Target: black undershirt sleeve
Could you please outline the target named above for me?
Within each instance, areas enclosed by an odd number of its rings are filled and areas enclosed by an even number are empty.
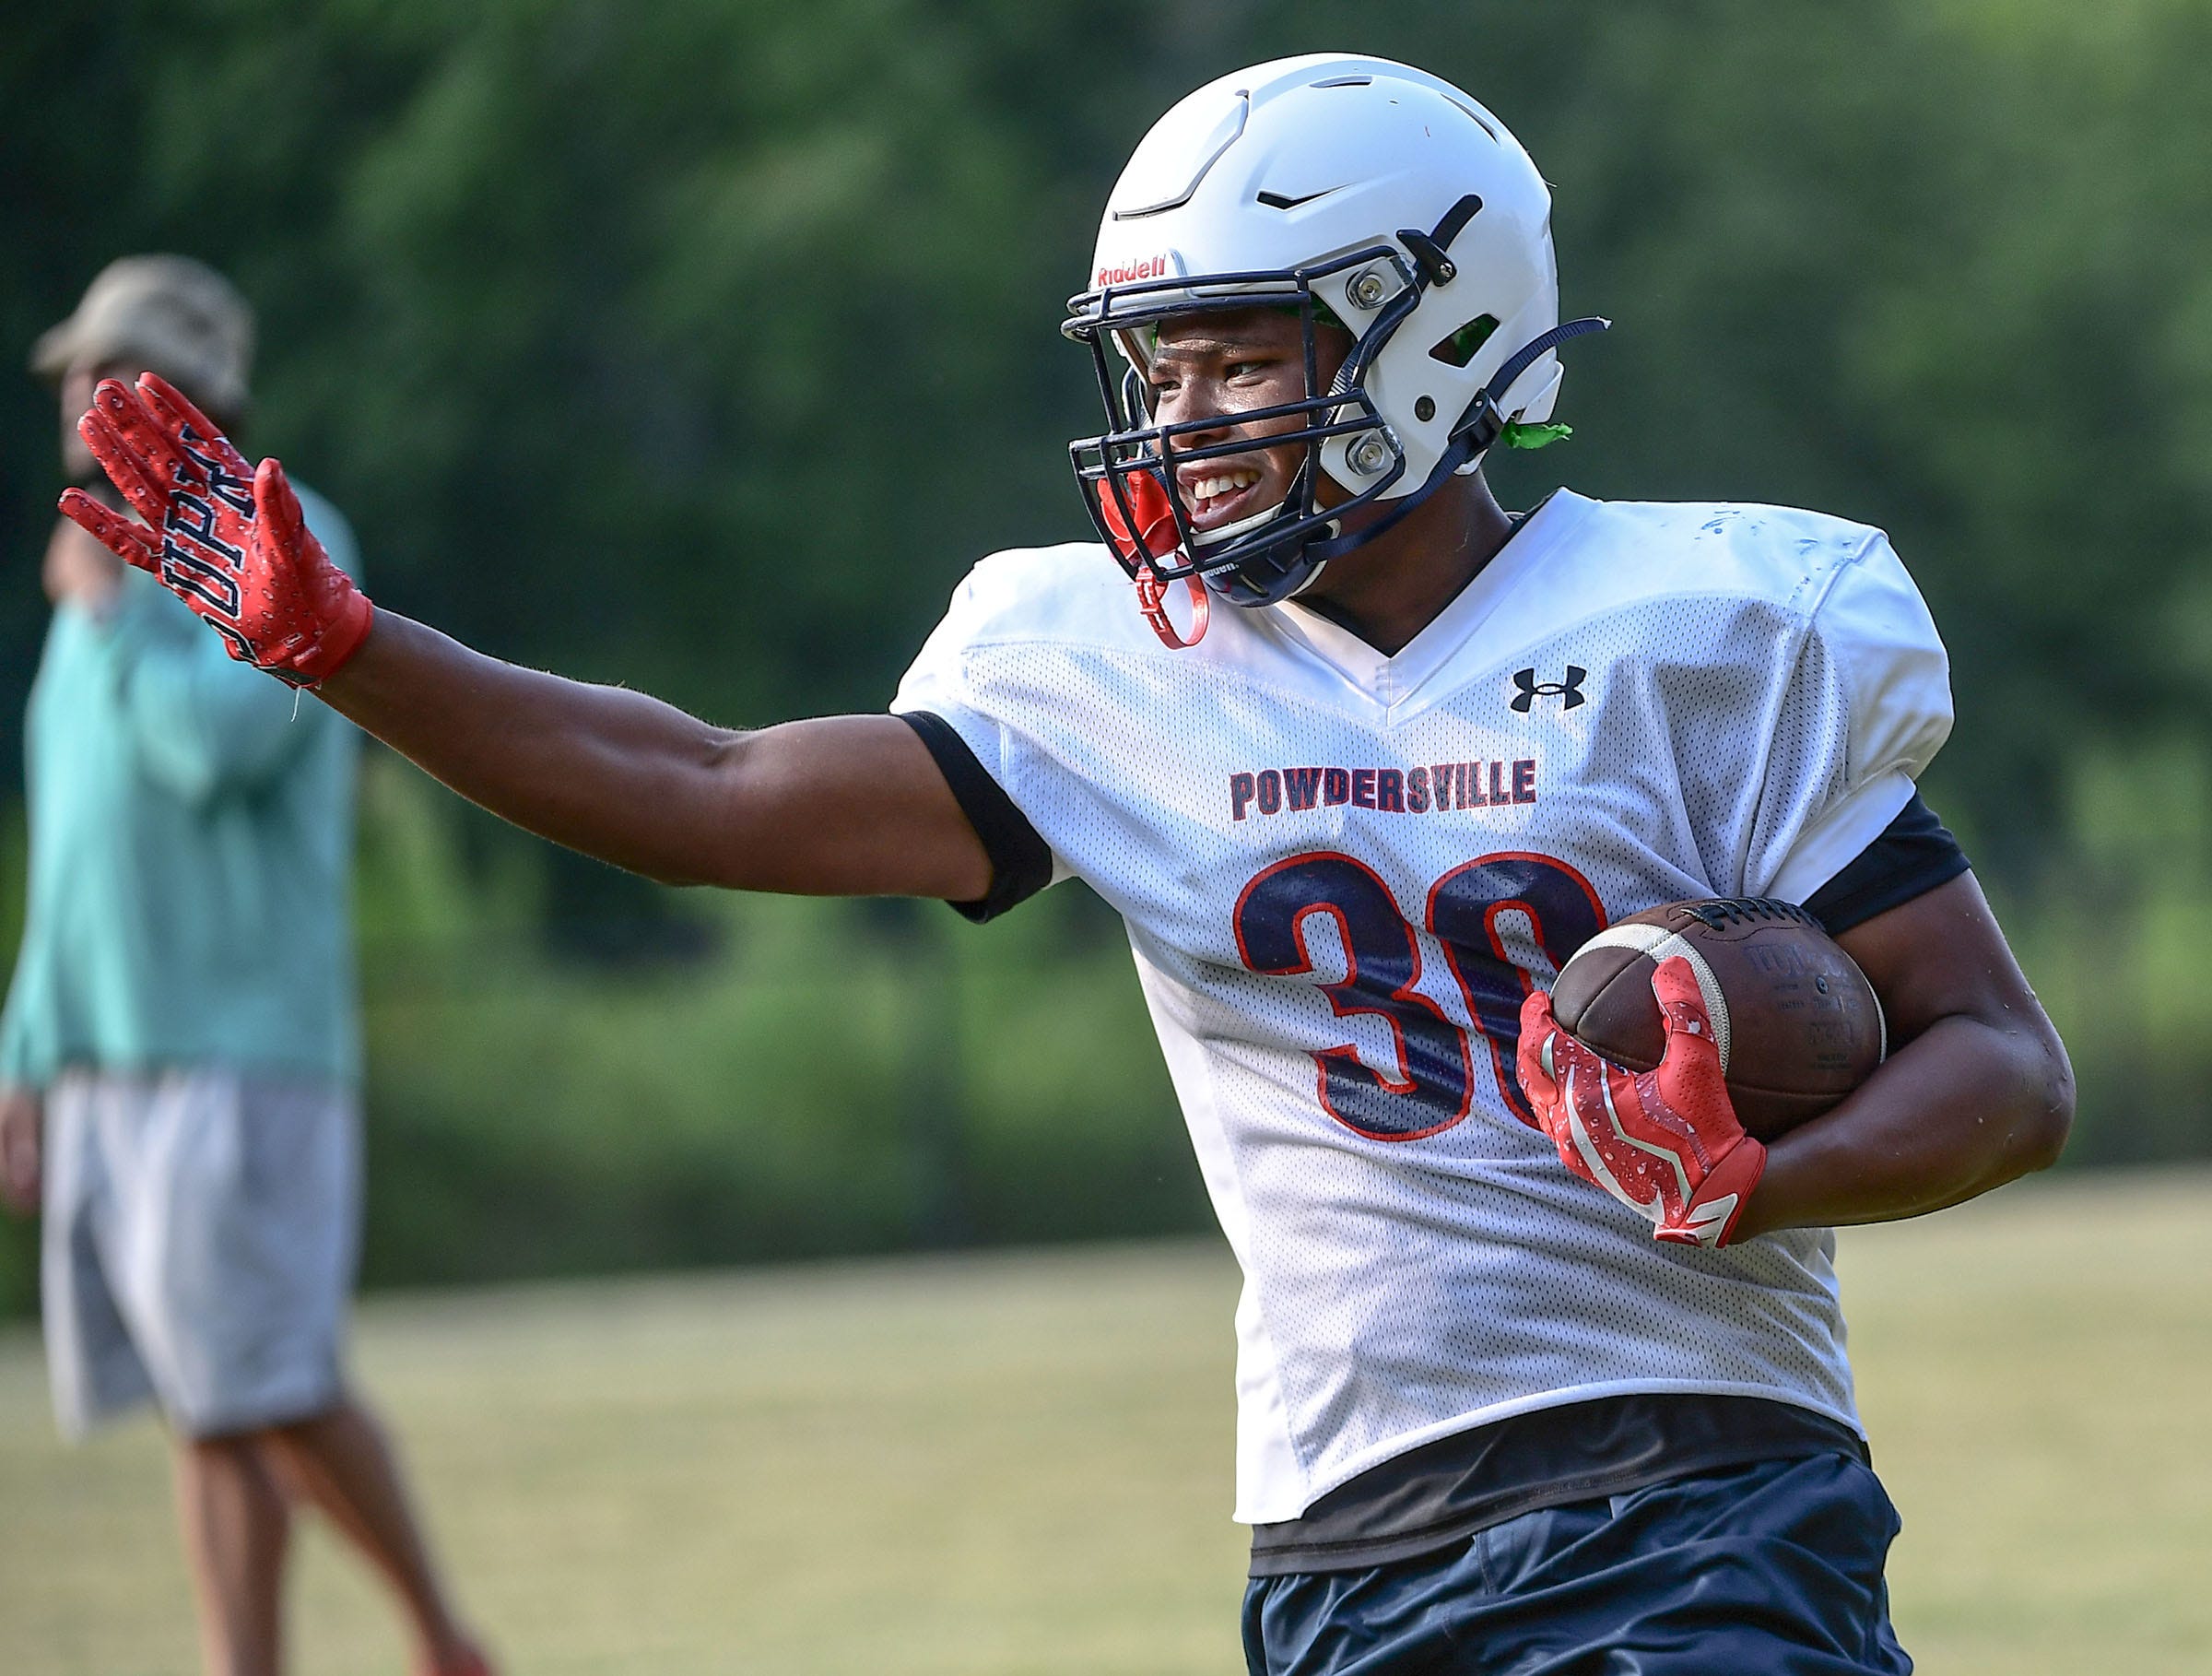
[[[935,713],[916,711],[898,714],[915,732],[927,749],[982,842],[993,866],[993,881],[986,896],[971,902],[948,903],[955,911],[979,925],[1006,911],[1051,884],[1054,864],[1048,845],[951,725]]]
[[[1865,850],[1802,904],[1834,937],[1959,877],[1971,866],[1955,838],[1915,791],[1901,812]]]

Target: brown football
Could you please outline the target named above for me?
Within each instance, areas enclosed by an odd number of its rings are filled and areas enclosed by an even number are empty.
[[[1593,937],[1568,962],[1552,990],[1554,1015],[1563,1029],[1605,1058],[1635,1071],[1653,1069],[1664,1048],[1664,1033],[1651,982],[1659,961],[1678,953],[1691,960],[1711,1012],[1733,1105],[1749,1134],[1768,1140],[1830,1109],[1871,1075],[1887,1052],[1881,1005],[1859,967],[1804,908],[1768,899],[1703,899],[1674,903],[1630,915]]]

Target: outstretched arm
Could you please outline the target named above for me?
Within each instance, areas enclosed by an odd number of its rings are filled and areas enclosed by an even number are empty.
[[[907,894],[964,901],[983,898],[992,884],[992,863],[927,749],[907,724],[888,715],[827,716],[746,733],[713,727],[642,693],[572,681],[486,657],[413,620],[380,611],[359,652],[315,690],[319,697],[463,795],[520,826],[613,864],[669,882],[812,894]]]
[[[186,398],[151,373],[132,387],[103,382],[79,431],[144,523],[133,521],[72,490],[62,509],[127,561],[156,575],[226,641],[233,655],[315,694],[462,794],[521,826],[598,857],[664,880],[817,894],[914,894],[968,902],[989,893],[992,861],[924,745],[905,723],[887,715],[825,718],[743,734],[712,727],[641,693],[565,680],[486,657],[406,619],[374,611],[307,529],[297,499],[275,460],[253,468]]]

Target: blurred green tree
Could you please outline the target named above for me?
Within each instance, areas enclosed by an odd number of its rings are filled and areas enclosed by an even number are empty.
[[[2095,1079],[2087,1092],[2085,1157],[2212,1147],[2212,993],[2175,931],[2212,918],[2206,836],[2212,618],[2212,12],[2195,0],[1941,0],[1779,5],[1770,0],[1406,0],[1355,20],[1324,0],[1126,0],[1112,13],[1016,0],[661,0],[326,1],[67,1],[18,17],[0,65],[0,338],[24,348],[122,250],[182,248],[228,267],[262,307],[265,352],[250,444],[282,454],[349,511],[373,553],[378,598],[514,658],[648,688],[723,722],[878,705],[969,561],[989,549],[1083,534],[1060,443],[1097,420],[1087,369],[1053,335],[1112,174],[1154,114],[1205,77],[1276,53],[1350,45],[1422,63],[1463,82],[1512,124],[1552,178],[1567,306],[1613,316],[1617,331],[1571,352],[1571,445],[1500,464],[1506,498],[1525,505],[1564,477],[1592,494],[1798,502],[1885,525],[1923,582],[1953,648],[1961,725],[1928,790],[1963,833]],[[492,912],[567,928],[570,947],[688,950],[713,985],[746,965],[754,922],[672,900],[582,862],[519,864],[522,844],[472,820],[458,826],[475,869],[448,922]],[[0,379],[0,537],[18,559],[0,595],[0,715],[18,715],[44,613],[32,576],[52,511],[54,414],[30,381]],[[380,1077],[449,1114],[466,1108],[470,1052],[499,1018],[551,1068],[606,1033],[557,1022],[590,986],[500,955],[512,1004],[448,996],[477,1027],[391,1033]],[[1013,1231],[990,1186],[937,1160],[879,1197],[881,1228]],[[828,916],[816,928],[835,948],[920,953],[911,925]],[[998,1063],[909,1068],[982,1096]],[[2163,1116],[2142,1124],[2118,1091],[2156,1085]],[[673,1071],[676,1104],[713,1097],[697,1069]],[[2080,980],[2085,944],[2112,980]]]

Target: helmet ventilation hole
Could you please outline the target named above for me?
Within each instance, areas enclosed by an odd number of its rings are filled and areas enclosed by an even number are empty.
[[[1495,143],[1498,139],[1498,131],[1480,112],[1468,103],[1453,98],[1451,101],[1478,125]]]
[[[1500,323],[1495,316],[1485,314],[1466,324],[1432,347],[1429,354],[1432,360],[1462,370],[1469,364],[1482,346],[1496,330]]]
[[[1417,420],[1426,422],[1433,419],[1436,410],[1435,404],[1432,398],[1425,395],[1416,400],[1413,410]]]

